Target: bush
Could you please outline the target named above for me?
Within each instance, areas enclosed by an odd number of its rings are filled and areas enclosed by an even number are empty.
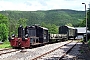
[[[88,45],[90,46],[90,38],[88,41]]]

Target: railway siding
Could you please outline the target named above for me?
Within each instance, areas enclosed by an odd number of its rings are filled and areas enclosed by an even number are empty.
[[[54,49],[67,43],[71,41],[67,41],[65,42],[61,42],[53,44],[46,45],[44,46],[31,49],[27,49],[23,50],[27,52],[20,52],[14,55],[4,59],[1,60],[5,60],[5,59],[8,60],[12,60],[10,59],[16,60],[20,60],[20,59],[24,60],[28,60],[29,58],[29,60],[39,56],[45,53]]]

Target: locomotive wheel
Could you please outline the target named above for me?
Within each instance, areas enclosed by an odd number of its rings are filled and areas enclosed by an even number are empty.
[[[31,44],[29,48],[32,49],[32,48]]]

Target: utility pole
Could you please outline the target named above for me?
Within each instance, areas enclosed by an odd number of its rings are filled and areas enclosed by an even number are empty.
[[[87,15],[86,4],[85,3],[81,3],[85,5],[85,11],[86,23],[86,42],[87,40]]]

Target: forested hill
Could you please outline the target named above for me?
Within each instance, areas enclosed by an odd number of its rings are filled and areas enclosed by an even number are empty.
[[[24,18],[28,20],[27,23],[28,25],[37,24],[41,24],[42,22],[47,23],[58,25],[58,26],[67,24],[68,23],[74,24],[74,25],[79,23],[81,19],[82,21],[83,17],[84,19],[85,13],[84,11],[79,11],[64,9],[57,9],[59,10],[54,10],[40,11],[41,10],[37,11],[0,11],[0,13],[5,15],[9,17],[10,20],[14,20],[15,21],[21,19],[19,18]]]

